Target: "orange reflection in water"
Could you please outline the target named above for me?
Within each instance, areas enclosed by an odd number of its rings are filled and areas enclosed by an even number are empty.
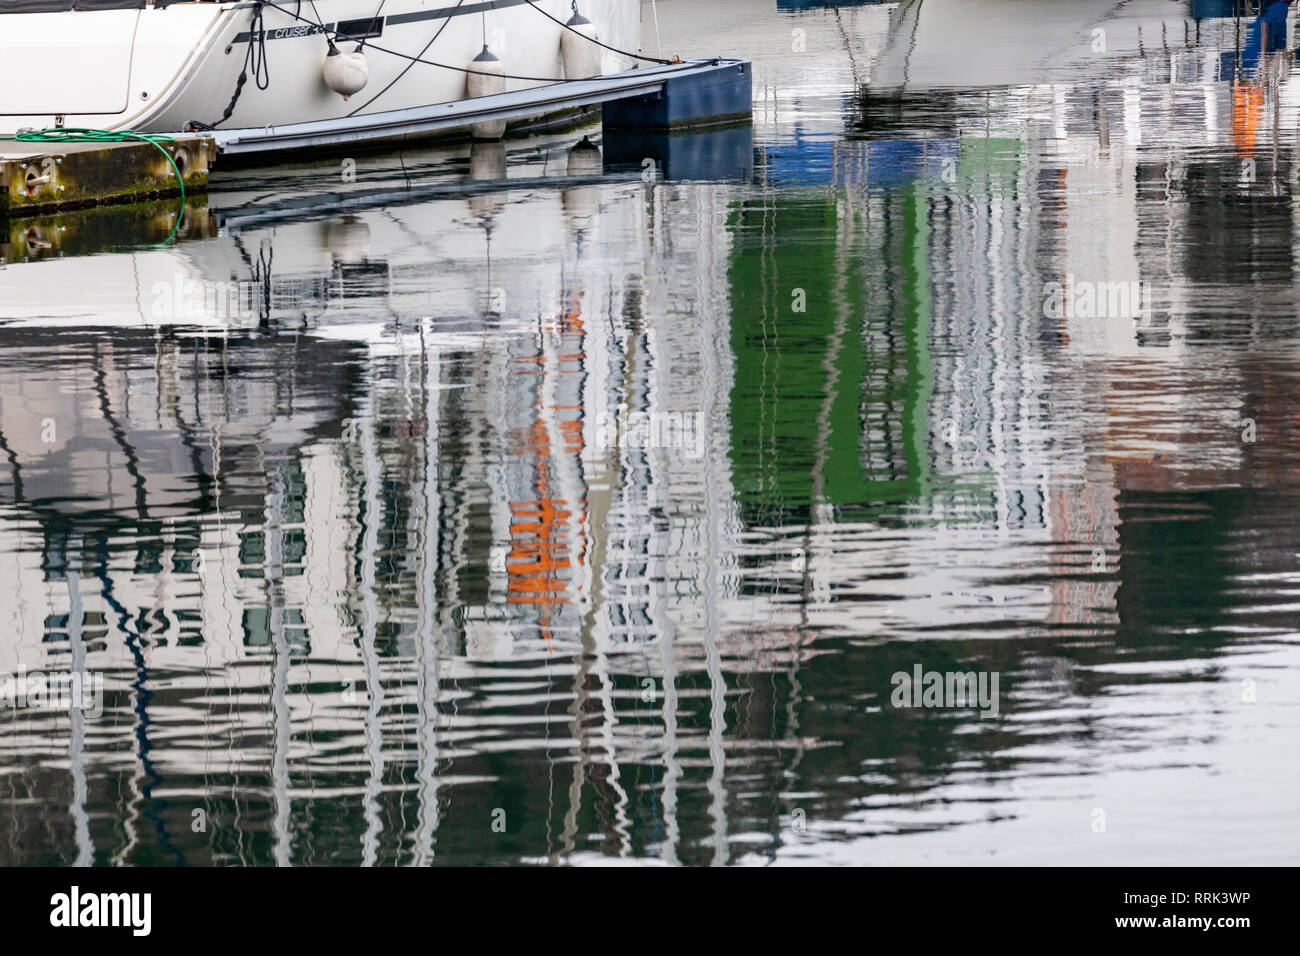
[[[586,360],[580,294],[574,294],[554,327],[542,335],[560,335],[559,347],[549,357],[542,341],[536,354],[520,359],[520,375],[537,376],[534,422],[521,434],[516,454],[533,463],[535,497],[511,502],[510,549],[507,561],[507,602],[512,604],[541,606],[544,610],[574,603],[570,591],[572,562],[570,545],[575,534],[583,545],[577,550],[577,561],[581,565],[585,548],[586,503],[582,485],[574,489],[579,498],[572,503],[555,484],[556,456],[565,456],[579,476],[584,446],[581,401],[565,401],[559,396],[580,395],[578,388],[565,389],[569,377],[586,375]],[[545,613],[540,623],[546,629],[552,617]],[[552,434],[558,433],[561,447],[553,447]],[[555,394],[559,400],[548,406],[547,394]]]

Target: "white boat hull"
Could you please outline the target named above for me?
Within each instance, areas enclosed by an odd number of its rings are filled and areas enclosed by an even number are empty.
[[[348,21],[370,23],[379,0],[310,0],[304,3],[262,7],[264,33],[251,31],[257,7],[248,3],[177,2],[165,7],[0,14],[0,57],[10,77],[31,77],[31,83],[7,83],[0,91],[0,136],[24,128],[79,127],[173,133],[193,122],[227,128],[255,128],[368,115],[467,99],[467,69],[487,40],[508,73],[507,90],[519,90],[565,79],[561,54],[562,22],[571,16],[570,0],[500,0],[493,4],[470,2],[433,7],[422,0],[386,0],[382,8],[382,32],[365,40],[370,79],[364,89],[347,99],[327,87],[321,70],[329,47],[319,22],[341,32]],[[598,40],[618,50],[638,53],[641,39],[640,0],[583,0],[578,9],[596,25]],[[260,85],[252,65],[229,117],[225,117],[249,58],[250,41],[255,56],[264,50],[266,70]],[[601,72],[618,72],[635,66],[633,58],[600,48]],[[338,40],[339,48],[349,53],[356,43]],[[410,61],[411,56],[447,66]]]

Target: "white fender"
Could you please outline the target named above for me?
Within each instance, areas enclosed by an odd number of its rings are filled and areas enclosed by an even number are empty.
[[[590,78],[601,75],[601,47],[591,41],[597,38],[595,25],[580,14],[576,13],[567,23],[561,37],[561,55],[566,79],[571,80]]]
[[[345,54],[331,43],[322,68],[323,79],[327,86],[347,100],[366,86],[369,78],[368,63],[359,46],[354,52]]]
[[[482,51],[469,65],[471,72],[467,74],[467,96],[473,98],[504,93],[506,89],[505,71],[502,62],[485,45]],[[499,139],[504,135],[507,123],[503,119],[474,124],[471,129],[471,135],[476,139],[489,140]]]

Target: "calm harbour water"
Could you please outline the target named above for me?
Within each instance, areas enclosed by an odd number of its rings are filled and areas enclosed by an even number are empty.
[[[1283,864],[1300,860],[1300,457],[1300,284],[1296,264],[1300,76],[1292,53],[1238,54],[1233,20],[1191,20],[1189,2],[1009,0],[830,6],[772,0],[660,0],[664,53],[741,55],[754,60],[755,126],[688,140],[602,144],[609,176],[545,184],[592,161],[583,134],[356,157],[356,182],[344,182],[339,161],[218,174],[169,246],[171,204],[13,225],[0,284],[0,654],[2,673],[84,671],[103,680],[102,708],[0,710],[0,863],[397,865],[434,863]],[[893,674],[916,669],[999,675],[997,710],[893,707]],[[508,172],[515,189],[462,188]]]

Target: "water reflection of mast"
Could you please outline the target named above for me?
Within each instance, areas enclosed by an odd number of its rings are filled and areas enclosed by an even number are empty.
[[[564,190],[561,202],[574,237],[575,259],[573,280],[560,279],[566,298],[551,334],[539,328],[538,342],[541,350],[541,378],[537,391],[537,422],[533,429],[539,446],[537,508],[544,523],[538,527],[537,568],[545,575],[543,602],[566,604],[567,594],[556,595],[553,581],[560,566],[547,515],[560,517],[555,530],[564,535],[563,512],[558,512],[550,496],[546,473],[554,467],[561,498],[558,504],[567,505],[568,529],[565,564],[569,573],[568,583],[588,602],[589,613],[582,617],[578,629],[583,651],[577,658],[569,710],[574,762],[563,829],[560,856],[574,851],[582,790],[590,764],[584,720],[590,695],[589,678],[593,670],[600,681],[604,729],[608,730],[611,718],[607,649],[590,587],[582,587],[576,578],[582,564],[590,564],[594,536],[602,533],[587,521],[585,488],[591,483],[581,469],[584,443],[581,426],[570,431],[575,447],[568,447],[557,418],[562,405],[557,391],[562,383],[564,358],[575,360],[578,385],[570,392],[581,416],[589,377],[587,357],[587,331],[582,308],[583,291],[576,275],[582,252],[582,244],[597,206],[590,191]],[[605,732],[607,761],[616,776],[616,763],[609,735]],[[576,175],[575,160],[584,161],[576,146],[568,159],[568,172]],[[557,345],[574,336],[573,352],[557,355]],[[579,534],[587,535],[585,554],[577,552]],[[541,617],[549,644],[550,613]]]
[[[86,665],[86,651],[83,634],[84,615],[80,591],[80,550],[68,546],[65,557],[65,574],[69,595],[69,614],[67,628],[71,654],[71,674],[85,682],[79,692],[74,685],[70,713],[69,760],[73,786],[73,797],[70,810],[73,820],[77,854],[75,866],[88,866],[93,863],[94,849],[89,830],[89,820],[86,808],[88,791],[85,755],[85,719],[82,704],[90,690]]]
[[[134,817],[137,812],[152,819],[161,845],[175,853],[153,801],[152,790],[162,779],[153,766],[149,735],[150,719],[147,706],[153,695],[147,687],[149,673],[140,634],[132,632],[130,614],[114,594],[114,585],[110,575],[108,538],[103,538],[96,572],[100,585],[100,592],[106,604],[117,616],[119,630],[133,659],[136,675],[131,685],[134,695],[134,729],[135,755],[139,763],[139,772],[131,775],[131,798],[122,819],[127,839],[113,860],[121,866],[134,849],[137,833]],[[134,485],[137,517],[143,527],[149,520],[148,495],[138,456],[127,437],[126,431],[114,412],[108,392],[105,363],[97,343],[92,354],[95,367],[94,387],[99,399],[101,413],[115,442],[121,450]],[[106,350],[111,358],[111,346]]]
[[[284,631],[284,604],[283,559],[284,475],[280,470],[275,470],[270,473],[271,486],[267,502],[265,573],[267,597],[269,608],[268,622],[274,657],[270,694],[275,727],[271,773],[272,791],[275,812],[273,828],[275,837],[274,856],[278,866],[289,866],[291,862],[289,775],[288,762],[292,736],[292,723],[287,698],[291,653]]]
[[[416,599],[419,616],[416,646],[419,696],[418,751],[419,805],[417,830],[414,841],[414,865],[427,865],[434,857],[434,842],[439,823],[438,791],[439,651],[437,644],[437,575],[440,516],[439,471],[439,387],[442,367],[439,353],[431,351],[432,346],[424,341],[426,327],[432,333],[432,318],[421,325],[423,388],[424,392],[425,464],[422,509],[421,559],[416,588]]]
[[[718,552],[716,526],[717,512],[713,512],[709,520],[708,544],[709,548],[708,567],[705,574],[706,629],[705,636],[706,668],[709,680],[710,716],[708,747],[711,770],[708,788],[712,798],[709,812],[713,823],[714,865],[723,865],[727,860],[727,834],[725,768],[725,712],[726,680],[723,672],[718,644],[719,635],[717,573]]]
[[[193,381],[196,430],[206,428],[208,433],[208,450],[211,456],[211,513],[215,517],[216,531],[214,548],[219,555],[225,535],[222,507],[221,469],[222,465],[221,442],[222,426],[228,416],[229,402],[229,377],[223,374],[221,378],[221,408],[210,420],[205,420],[204,409],[211,409],[213,405],[211,386],[213,376],[210,369],[209,336],[202,336],[201,343],[203,376],[196,374]],[[205,631],[212,627],[208,622],[215,619],[215,614],[209,612],[210,586],[206,569],[206,552],[203,523],[196,528],[195,553],[198,595]],[[205,696],[214,700],[219,698],[212,691],[214,668],[212,658],[212,641],[205,635],[203,640]],[[223,326],[217,335],[223,373],[227,366],[228,327]],[[213,748],[207,747],[204,751],[203,789],[206,793],[214,789],[208,772]],[[232,570],[221,561],[216,577],[227,587]],[[227,705],[226,720],[230,719],[233,702]],[[218,607],[230,607],[230,603],[219,600]]]
[[[599,452],[601,457],[582,458],[582,478],[588,518],[586,560],[588,586],[584,590],[586,607],[580,626],[580,635],[584,651],[574,683],[575,698],[585,686],[587,663],[598,647],[607,647],[609,640],[609,610],[605,584],[605,574],[608,558],[609,526],[613,497],[613,475],[620,447],[612,442],[609,448],[591,448],[592,453]],[[593,390],[591,375],[584,375],[582,395],[584,416],[593,405],[605,402],[605,396],[598,384]],[[602,331],[608,326],[610,339],[604,352],[608,354],[617,350],[612,323],[596,323]],[[573,725],[575,735],[582,729],[579,721]],[[602,680],[608,682],[608,670],[602,672]]]
[[[660,640],[663,692],[663,710],[664,732],[663,749],[665,769],[662,794],[662,802],[665,825],[665,836],[661,848],[661,856],[670,866],[679,863],[677,848],[680,838],[680,827],[677,814],[678,796],[678,783],[682,775],[682,770],[678,755],[679,748],[677,715],[678,699],[673,643],[669,640]]]
[[[661,631],[659,636],[663,687],[663,759],[665,770],[661,800],[665,824],[665,833],[660,856],[671,865],[678,864],[681,833],[678,815],[678,786],[684,772],[679,758],[678,715],[679,696],[677,684],[676,651],[676,630],[664,606],[658,621]],[[661,220],[664,191],[653,181],[646,185],[650,207],[651,225]],[[660,255],[657,246],[663,231],[656,229],[651,232],[642,231],[651,246],[643,255],[643,261],[650,261],[650,275],[658,275],[656,265]],[[705,403],[712,401],[708,372],[716,356],[707,345],[701,351],[700,359],[705,371]],[[706,465],[706,513],[712,518],[717,515],[712,497],[716,492]],[[716,607],[706,606],[706,640],[716,623]],[[707,557],[705,592],[710,594],[709,575],[715,568],[712,553]],[[646,270],[642,270],[642,281],[646,280]]]
[[[560,422],[560,413],[582,405],[589,379],[589,327],[583,317],[581,284],[576,277],[582,251],[579,240],[573,282],[574,286],[553,342],[542,336],[544,367],[539,408],[547,433],[547,464],[553,469],[561,497],[558,504],[567,508],[570,518],[564,543],[568,575],[565,589],[572,588],[577,604],[592,607],[592,583],[598,570],[592,566],[592,552],[596,537],[603,538],[605,533],[588,515],[585,488],[590,485],[582,464],[585,443],[582,428],[565,427],[580,423],[570,419]],[[615,794],[615,825],[623,853],[630,852],[630,834],[626,811],[628,797],[620,781],[621,776],[615,739],[616,718],[609,658],[610,644],[608,629],[598,614],[585,615],[581,634],[584,662],[580,670],[585,671],[589,659],[591,672],[598,681],[597,697],[601,708],[600,736],[605,754],[608,784]],[[577,384],[562,396],[559,391],[566,378],[577,376]],[[587,675],[583,674],[584,694]]]
[[[719,494],[721,482],[713,449],[707,437],[715,422],[715,403],[718,390],[718,354],[725,349],[720,343],[704,342],[700,350],[702,369],[701,409],[696,427],[704,432],[697,438],[704,454],[704,478],[705,512],[707,516],[707,550],[703,597],[706,609],[706,655],[710,684],[710,759],[713,765],[710,787],[713,797],[710,813],[714,821],[714,864],[719,865],[727,863],[727,793],[725,779],[725,699],[727,687],[718,647],[721,630],[719,612],[723,591],[720,579],[722,556],[722,515],[725,509]]]
[[[366,827],[363,839],[363,865],[372,866],[377,862],[378,842],[382,827],[378,803],[382,789],[383,767],[381,714],[383,702],[383,690],[379,660],[376,647],[378,616],[376,593],[378,534],[381,517],[379,489],[380,470],[373,427],[376,413],[374,369],[370,370],[364,405],[360,411],[357,430],[361,447],[365,502],[362,540],[360,593],[362,614],[361,649],[365,668],[368,704],[365,725],[365,749],[370,767],[363,800],[363,810]]]

